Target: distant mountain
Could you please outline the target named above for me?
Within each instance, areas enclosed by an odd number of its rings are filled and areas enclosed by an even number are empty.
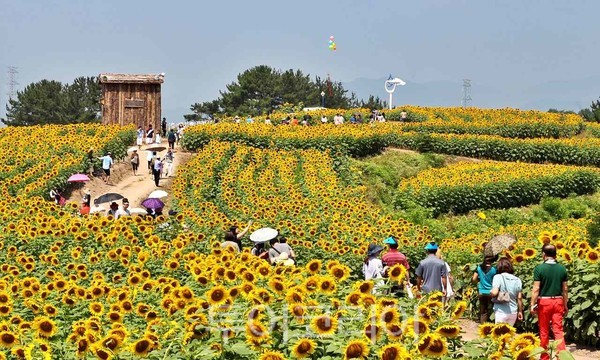
[[[508,107],[526,109],[548,110],[552,108],[579,111],[580,109],[589,107],[592,101],[600,98],[600,76],[595,76],[582,79],[576,79],[564,81],[550,81],[516,90],[508,90],[472,81],[470,105],[478,107],[491,108],[501,108]],[[462,80],[457,82],[445,81],[438,81],[421,83],[410,81],[404,86],[399,86],[394,94],[394,105],[407,104],[425,106],[460,106],[463,95]],[[370,95],[378,96],[387,101],[388,95],[384,89],[384,83],[387,78],[373,79],[360,78],[343,83],[345,88],[356,93],[357,97],[366,99]]]

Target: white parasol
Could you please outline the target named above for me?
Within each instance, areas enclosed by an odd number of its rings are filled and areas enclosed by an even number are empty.
[[[106,212],[107,210],[106,208],[99,206],[94,206],[90,208],[90,214],[91,214],[99,212]]]
[[[146,209],[140,208],[132,208],[130,209],[129,210],[131,215],[144,215],[148,214]]]
[[[267,227],[256,230],[250,236],[250,240],[256,243],[260,243],[269,241],[277,237],[278,233],[279,232],[275,229]]]
[[[148,198],[156,198],[158,199],[163,198],[168,196],[168,194],[166,191],[160,190],[155,190],[148,195]]]

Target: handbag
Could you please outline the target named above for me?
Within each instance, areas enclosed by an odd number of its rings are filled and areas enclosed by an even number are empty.
[[[509,291],[499,291],[498,295],[497,296],[494,300],[495,303],[509,303],[511,299]],[[507,289],[504,276],[501,273],[500,277],[501,276],[503,281],[504,287],[505,290],[508,290]]]

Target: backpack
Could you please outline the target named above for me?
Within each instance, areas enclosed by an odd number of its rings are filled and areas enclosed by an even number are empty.
[[[169,132],[168,137],[168,141],[171,142],[175,142],[176,138],[176,136],[174,132]]]

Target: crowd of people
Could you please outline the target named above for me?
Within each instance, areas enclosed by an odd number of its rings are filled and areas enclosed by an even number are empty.
[[[370,114],[368,119],[363,119],[362,114],[352,114],[349,118],[348,122],[352,124],[375,123],[381,123],[386,122],[385,113],[375,110]],[[288,115],[279,122],[283,125],[296,125],[309,126],[314,124],[313,118],[309,113],[303,115],[301,120],[295,115]],[[340,125],[344,124],[346,120],[341,113],[336,113],[332,120],[334,125]],[[329,123],[329,120],[324,114],[318,119],[314,121],[324,124]],[[273,122],[270,115],[267,115],[263,123],[272,126]],[[255,119],[250,115],[248,115],[244,123],[250,124],[255,123]],[[238,116],[234,116],[234,122],[238,124],[242,123],[242,119]]]
[[[548,347],[551,331],[558,344],[557,351],[566,350],[563,328],[563,319],[568,310],[567,269],[556,261],[556,247],[550,243],[542,247],[543,263],[536,266],[533,273],[533,283],[530,312],[538,317],[538,322],[541,344],[544,348]],[[496,255],[487,255],[476,268],[471,280],[478,285],[480,323],[489,322],[491,310],[493,311],[495,323],[506,323],[512,325],[524,319],[523,288],[522,280],[515,276],[513,264],[509,258]],[[434,241],[425,246],[426,256],[415,269],[417,293],[424,294],[436,291],[442,292],[445,302],[454,295],[449,265],[443,260],[439,247]],[[389,246],[389,251],[379,259],[384,247],[373,243],[368,248],[367,254],[363,267],[364,279],[376,281],[374,291],[381,291],[388,269],[396,264],[401,264],[408,272],[410,268],[405,255],[398,251],[398,242],[391,236],[383,242]],[[407,293],[411,286],[408,274],[404,283]],[[392,287],[391,292],[402,295],[401,287]],[[545,360],[550,357],[544,353],[540,359]]]
[[[282,264],[287,266],[295,264],[296,255],[291,246],[287,243],[287,239],[283,236],[278,235],[270,239],[263,241],[259,241],[255,242],[251,250],[251,254],[265,260],[266,261],[271,264]],[[224,240],[221,244],[221,248],[230,248],[236,253],[243,251],[243,247],[241,239],[247,234],[252,223],[251,220],[243,230],[241,230],[236,226],[232,226],[224,235]]]

